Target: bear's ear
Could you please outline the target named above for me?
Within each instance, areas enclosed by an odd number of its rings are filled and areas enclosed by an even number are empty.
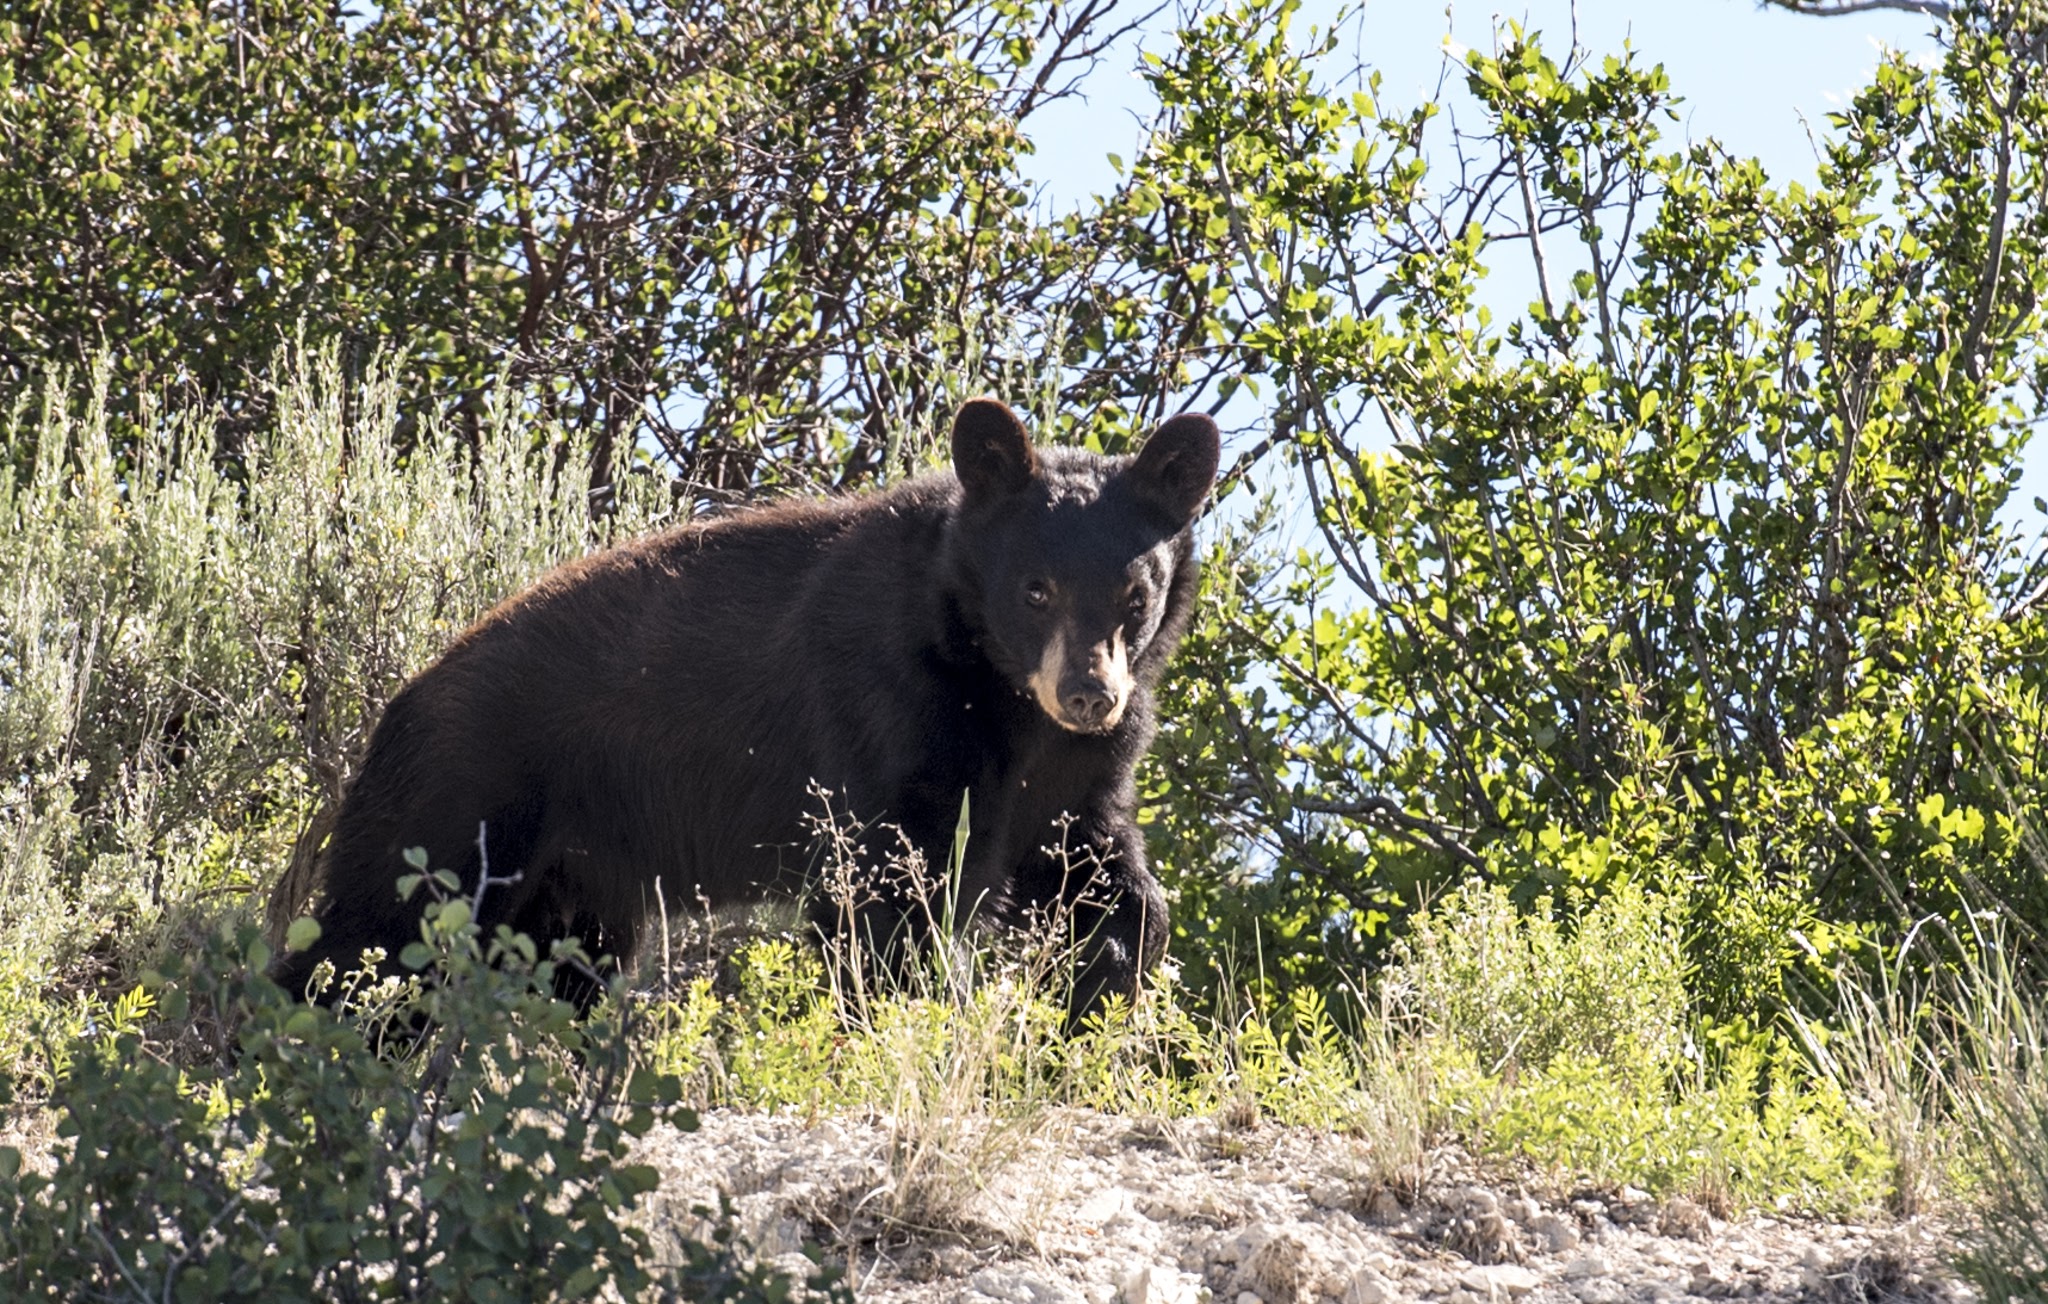
[[[1023,488],[1038,472],[1038,460],[1022,422],[1007,405],[991,397],[970,399],[957,413],[952,432],[953,467],[969,501],[1002,496]]]
[[[1128,473],[1139,497],[1154,507],[1172,522],[1176,531],[1191,522],[1214,483],[1220,462],[1220,436],[1216,423],[1206,414],[1191,412],[1170,418],[1151,434]]]

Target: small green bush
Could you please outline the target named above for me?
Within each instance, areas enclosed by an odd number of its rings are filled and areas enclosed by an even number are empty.
[[[0,1294],[12,1299],[137,1298],[217,1302],[289,1299],[518,1301],[584,1299],[608,1290],[632,1300],[689,1283],[689,1298],[788,1299],[795,1284],[746,1265],[727,1247],[691,1247],[683,1264],[655,1263],[646,1234],[624,1216],[658,1180],[652,1167],[625,1162],[630,1142],[663,1116],[694,1128],[673,1077],[634,1069],[631,1008],[616,1001],[586,1022],[550,993],[557,969],[585,962],[570,944],[539,957],[531,940],[503,929],[485,946],[464,899],[429,904],[422,937],[405,958],[425,976],[373,985],[337,1012],[296,1002],[261,974],[271,951],[250,926],[187,961],[173,957],[147,980],[174,1023],[204,1005],[237,1039],[216,1064],[177,1068],[132,1030],[76,1047],[50,1101],[59,1114],[54,1173],[24,1172],[19,1151],[0,1151]],[[307,945],[311,921],[301,921],[292,940]]]
[[[1627,883],[1559,918],[1546,899],[1520,912],[1503,886],[1474,884],[1449,895],[1418,917],[1383,978],[1389,1006],[1419,1036],[1395,1052],[1418,1059],[1428,1088],[1429,1130],[1459,1137],[1478,1152],[1516,1156],[1569,1180],[1688,1193],[1728,1208],[1760,1204],[1818,1212],[1858,1211],[1886,1202],[1896,1165],[1879,1122],[1840,1082],[1816,1071],[1785,1037],[1736,1026],[1710,1028],[1694,1018],[1686,998],[1685,947],[1672,902]]]
[[[1676,1066],[1685,1046],[1689,1023],[1683,952],[1671,903],[1628,883],[1560,920],[1546,897],[1527,912],[1518,909],[1503,886],[1474,884],[1451,894],[1415,919],[1411,933],[1399,943],[1384,982],[1394,1006],[1494,1074],[1510,1068],[1541,1069],[1563,1055],[1598,1062],[1624,1078],[1658,1084]]]
[[[1542,1069],[1505,1082],[1474,1071],[1468,1062],[1440,1075],[1440,1098],[1475,1150],[1526,1159],[1555,1174],[1604,1187],[1635,1185],[1657,1193],[1691,1194],[1725,1210],[1761,1206],[1824,1214],[1862,1212],[1883,1205],[1890,1189],[1892,1160],[1869,1118],[1830,1081],[1814,1078],[1782,1039],[1761,1038],[1732,1050],[1713,1072],[1675,1083],[1654,1083],[1619,1075],[1611,1065],[1576,1054],[1561,1054]]]

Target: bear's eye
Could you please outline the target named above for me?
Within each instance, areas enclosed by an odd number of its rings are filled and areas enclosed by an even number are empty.
[[[1127,609],[1132,617],[1141,617],[1146,614],[1149,604],[1149,595],[1142,589],[1132,590],[1127,600]]]
[[[1050,589],[1044,582],[1035,580],[1026,584],[1024,594],[1027,604],[1033,607],[1044,607],[1050,600]]]

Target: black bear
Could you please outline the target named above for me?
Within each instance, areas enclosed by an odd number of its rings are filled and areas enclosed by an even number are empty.
[[[965,794],[971,821],[955,899],[966,912],[999,919],[1067,908],[1082,942],[1071,1009],[1080,1016],[1112,993],[1133,994],[1167,938],[1166,906],[1134,820],[1134,767],[1155,732],[1151,691],[1189,618],[1197,584],[1191,525],[1217,474],[1220,437],[1209,417],[1188,413],[1163,422],[1133,458],[1033,446],[1021,421],[998,400],[973,399],[956,414],[951,467],[866,496],[788,502],[691,523],[564,565],[486,614],[388,704],[313,874],[318,943],[277,959],[272,974],[297,994],[323,959],[349,969],[366,946],[395,955],[418,934],[419,904],[396,893],[407,848],[424,848],[433,867],[516,880],[485,895],[482,923],[506,922],[542,941],[577,935],[591,952],[630,960],[654,899],[720,907],[814,890],[820,866],[819,793],[862,826],[856,864],[880,864],[909,844],[930,868],[948,865]],[[877,937],[915,929],[905,891],[877,881],[859,923]]]

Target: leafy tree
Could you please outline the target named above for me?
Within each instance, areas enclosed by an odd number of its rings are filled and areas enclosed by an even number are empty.
[[[556,0],[481,9],[444,0],[402,0],[365,14],[328,0],[150,5],[13,0],[0,8],[0,240],[0,385],[18,388],[55,362],[82,370],[105,349],[116,359],[115,395],[131,413],[143,393],[175,381],[244,427],[265,419],[264,361],[296,332],[349,341],[358,367],[374,344],[401,344],[421,360],[418,405],[456,414],[475,439],[488,386],[499,374],[572,435],[557,463],[580,457],[599,507],[636,453],[653,448],[699,490],[730,497],[769,479],[835,484],[891,470],[890,417],[931,408],[933,360],[1008,337],[1007,320],[1046,313],[1075,254],[1030,221],[1016,167],[1027,117],[1059,96],[1129,24],[1113,0],[1060,4],[794,0],[739,7],[698,0],[633,0],[600,6]]]
[[[1172,117],[1136,169],[1146,184],[1177,194],[1230,248],[1218,271],[1242,384],[1268,386],[1277,454],[1298,469],[1316,546],[1295,557],[1228,548],[1162,759],[1163,831],[1187,860],[1262,865],[1247,883],[1270,959],[1355,961],[1385,919],[1432,886],[1475,873],[1509,882],[1525,902],[1548,890],[1645,881],[1691,901],[1706,989],[1729,1011],[1773,998],[1785,974],[1884,922],[2000,901],[2030,928],[2048,915],[2032,842],[2038,807],[2043,567],[1999,520],[2048,375],[2041,343],[2048,272],[2048,102],[2033,81],[2040,30],[1987,19],[1959,27],[1938,70],[1891,59],[1839,121],[1816,187],[1772,186],[1755,162],[1659,138],[1674,102],[1660,70],[1626,59],[1558,64],[1519,30],[1466,67],[1483,119],[1450,140],[1455,165],[1426,167],[1430,112],[1389,113],[1372,82],[1340,94],[1285,40],[1293,4],[1255,0],[1197,24],[1154,77]],[[1245,878],[1188,866],[1181,927],[1198,934],[1248,923],[1230,895]],[[1496,317],[1487,274],[1513,274],[1528,306]]]

